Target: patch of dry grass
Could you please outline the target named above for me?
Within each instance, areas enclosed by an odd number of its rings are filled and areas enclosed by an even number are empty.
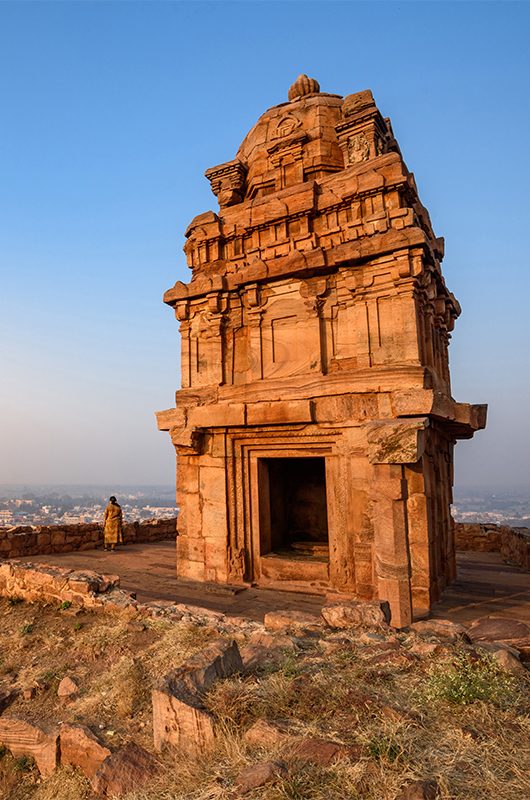
[[[530,796],[530,737],[528,713],[528,681],[502,676],[489,660],[482,661],[465,649],[447,646],[435,657],[374,661],[380,650],[352,634],[350,640],[336,646],[330,635],[327,649],[309,636],[276,667],[218,682],[205,700],[219,721],[216,748],[200,758],[165,754],[161,774],[149,787],[130,794],[126,800],[228,800],[233,797],[235,778],[245,766],[267,760],[289,759],[289,775],[246,795],[249,800],[395,800],[402,786],[415,779],[436,779],[442,789],[442,800],[517,800]],[[0,684],[29,684],[34,678],[46,676],[49,688],[30,701],[17,700],[12,712],[40,722],[80,721],[98,731],[112,746],[130,738],[152,751],[150,691],[154,683],[220,634],[211,628],[159,619],[129,623],[109,617],[17,604],[10,606],[0,600]],[[357,761],[345,759],[329,767],[298,764],[280,744],[269,747],[248,746],[243,737],[245,730],[258,718],[286,721],[294,736],[319,737],[362,746],[363,755]],[[34,771],[17,772],[15,760],[7,754],[0,761],[0,799],[8,800],[89,800],[89,783],[73,770],[61,770],[43,782]],[[59,679],[67,673],[79,678],[81,695],[69,705],[58,706],[56,691]],[[405,650],[418,639],[399,634]]]

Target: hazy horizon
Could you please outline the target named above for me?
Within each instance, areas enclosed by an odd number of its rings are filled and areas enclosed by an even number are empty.
[[[450,347],[453,395],[460,402],[489,403],[488,428],[456,446],[456,487],[510,489],[526,485],[530,476],[530,424],[525,408],[530,395],[528,219],[526,189],[530,158],[523,133],[528,127],[530,5],[524,3],[422,2],[73,3],[5,2],[0,4],[0,82],[4,112],[0,132],[0,266],[2,282],[0,301],[0,484],[28,485],[169,486],[174,482],[175,456],[168,434],[157,432],[154,412],[172,406],[179,383],[179,326],[161,295],[178,280],[190,280],[182,249],[186,227],[195,215],[218,207],[203,171],[233,158],[243,138],[266,109],[287,100],[287,89],[301,71],[318,79],[323,92],[347,94],[371,87],[382,114],[390,117],[407,164],[414,174],[437,235],[446,239],[445,280],[463,306]]]

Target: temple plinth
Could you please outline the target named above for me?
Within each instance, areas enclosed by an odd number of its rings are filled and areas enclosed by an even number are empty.
[[[451,395],[448,355],[449,337],[461,308],[442,277],[443,240],[435,236],[412,175],[406,167],[388,119],[382,117],[369,90],[343,97],[322,92],[315,80],[302,75],[289,90],[290,100],[266,111],[244,140],[234,159],[206,171],[220,209],[196,216],[186,231],[185,253],[192,273],[190,283],[178,283],[163,296],[180,321],[182,377],[175,408],[158,413],[159,429],[168,431],[177,453],[177,575],[198,581],[243,584],[388,600],[397,627],[429,609],[456,573],[451,514],[454,443],[485,426],[486,406],[457,403]]]

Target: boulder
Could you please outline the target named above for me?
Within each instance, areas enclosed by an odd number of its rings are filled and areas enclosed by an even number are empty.
[[[235,783],[239,794],[245,794],[251,791],[288,774],[287,769],[284,763],[280,761],[274,762],[270,761],[249,766],[242,771],[236,778]]]
[[[139,788],[155,777],[159,769],[159,765],[152,755],[131,741],[122,748],[109,756],[103,761],[91,781],[92,788],[95,792],[103,797],[120,797]]]
[[[320,630],[323,626],[322,620],[316,615],[305,612],[293,610],[282,610],[269,612],[265,614],[264,621],[265,628],[269,631],[279,631],[291,629],[298,630]]]
[[[270,722],[259,718],[243,735],[243,739],[249,744],[254,746],[271,747],[291,741],[286,724]]]
[[[465,627],[450,620],[433,618],[428,620],[422,620],[411,624],[409,629],[421,635],[426,635],[433,636],[444,639],[451,642],[456,642],[460,640],[468,641],[468,634]]]
[[[25,755],[33,758],[42,776],[47,777],[52,774],[58,763],[58,732],[47,732],[37,726],[16,718],[10,718],[0,717],[0,743],[6,747],[16,757]]]
[[[105,746],[100,741],[89,729],[83,726],[64,724],[60,730],[60,754],[62,766],[70,766],[78,768],[89,780],[93,779],[97,771],[105,759],[111,756],[111,751]]]
[[[433,780],[423,781],[418,780],[411,783],[402,789],[396,800],[435,800],[441,796],[439,787],[436,781]]]
[[[530,626],[524,622],[518,620],[496,616],[487,616],[478,619],[471,624],[468,629],[468,634],[472,641],[506,641],[524,639],[530,637]]]
[[[213,716],[205,709],[202,699],[204,693],[209,690],[216,680],[243,670],[243,665],[237,643],[223,640],[219,641],[192,657],[183,665],[165,676],[162,682],[152,690],[153,728],[155,750],[160,752],[167,746],[178,747],[192,753],[203,752],[212,745],[215,737]]]
[[[356,627],[369,627],[387,625],[390,621],[390,608],[386,601],[352,601],[325,606],[321,610],[322,616],[329,627],[341,629]]]

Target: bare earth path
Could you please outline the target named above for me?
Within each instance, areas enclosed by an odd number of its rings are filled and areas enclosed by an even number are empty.
[[[234,593],[226,588],[220,587],[211,590],[199,584],[177,580],[175,573],[175,548],[172,541],[124,546],[114,553],[97,550],[29,557],[21,560],[51,564],[79,569],[91,569],[97,572],[119,574],[124,590],[135,591],[140,602],[167,601],[196,605],[234,615],[259,620],[269,610],[290,609],[318,613],[324,601],[320,596],[253,588]],[[516,567],[503,564],[498,553],[458,553],[458,579],[445,591],[442,601],[433,608],[434,616],[450,618],[460,622],[468,622],[490,614],[520,619],[530,623],[530,575]]]

